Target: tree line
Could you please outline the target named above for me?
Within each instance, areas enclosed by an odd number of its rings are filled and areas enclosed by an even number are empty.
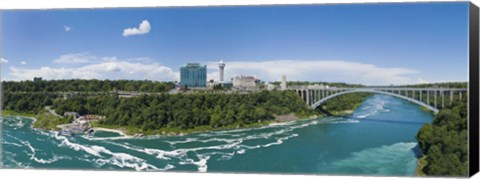
[[[461,100],[457,100],[438,112],[431,124],[425,124],[419,131],[416,137],[421,151],[424,155],[424,161],[427,164],[420,170],[425,174],[433,176],[468,176],[468,137],[467,123],[468,119],[467,104],[467,96]]]
[[[52,80],[30,81],[22,81],[18,82],[14,81],[3,81],[2,84],[3,91],[10,92],[69,92],[73,91],[80,92],[100,92],[123,91],[151,92],[167,92],[175,87],[175,82],[162,82],[143,80],[98,80],[94,79],[92,80],[72,79],[70,80]]]
[[[406,85],[402,85],[398,87],[409,87],[434,88],[468,88],[468,82],[442,82],[440,83],[428,83],[422,84]]]
[[[365,87],[364,85],[358,84],[351,84],[340,82],[320,82],[302,81],[287,81],[287,87],[290,86],[299,86],[316,85],[327,85],[333,87],[341,87],[345,88],[352,87]],[[271,83],[275,85],[279,85],[282,83],[278,81],[274,82]]]
[[[330,113],[334,115],[338,114],[340,115],[352,113],[365,99],[373,95],[372,93],[360,92],[362,93],[352,93],[338,96],[327,101],[323,104],[318,107],[317,110],[322,112],[326,112]]]
[[[49,94],[45,92],[35,93],[14,93],[10,91],[4,91],[2,99],[2,106],[3,110],[8,110],[21,113],[28,113],[35,114],[39,112],[46,106],[53,104],[53,100],[59,96],[53,94]]]
[[[301,116],[306,116],[315,114],[314,110],[309,108],[294,91],[274,91],[262,91],[257,93],[239,94],[235,93],[231,94],[177,94],[173,95],[167,94],[143,95],[130,98],[120,98],[114,95],[89,97],[85,96],[78,96],[68,99],[63,99],[59,98],[53,101],[53,106],[58,114],[62,114],[67,111],[75,111],[81,114],[98,114],[106,116],[105,120],[100,121],[103,124],[125,126],[136,126],[146,130],[154,130],[162,128],[170,128],[191,129],[200,126],[210,126],[214,128],[235,124],[240,126],[266,120],[270,120],[274,119],[274,115],[280,115],[294,113]]]

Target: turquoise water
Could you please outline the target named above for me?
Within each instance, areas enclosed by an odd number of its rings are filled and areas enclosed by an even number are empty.
[[[433,115],[408,102],[389,96],[375,95],[370,97],[349,117],[331,117],[291,122],[256,128],[198,133],[181,136],[153,136],[138,138],[125,137],[115,133],[98,131],[92,136],[81,136],[67,137],[54,132],[34,130],[30,127],[31,120],[19,117],[5,117],[3,122],[2,159],[4,168],[32,168],[126,170],[155,171],[188,171],[211,172],[256,173],[336,174],[353,175],[383,175],[409,176],[414,174],[417,159],[415,134],[423,124],[432,120]]]

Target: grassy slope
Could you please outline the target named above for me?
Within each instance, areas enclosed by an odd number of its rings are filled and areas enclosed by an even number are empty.
[[[2,115],[5,116],[20,116],[31,117],[35,117],[35,114],[31,113],[24,113],[16,112],[9,110],[2,110]]]

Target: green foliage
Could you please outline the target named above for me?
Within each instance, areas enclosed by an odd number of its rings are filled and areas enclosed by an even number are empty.
[[[98,96],[106,96],[107,92],[122,91],[155,92],[166,92],[174,88],[175,84],[172,82],[161,82],[125,80],[117,80],[113,81],[107,80],[51,80],[49,81],[23,81],[19,82],[9,81],[2,81],[2,88],[3,95],[2,106],[2,110],[7,110],[19,113],[38,113],[46,106],[58,104],[59,100],[63,96],[62,92],[75,92],[75,96],[79,96],[79,98],[86,98],[89,92],[105,92],[105,95],[99,93]],[[90,102],[84,106],[79,103],[73,103],[67,105],[72,106],[71,110],[84,114],[88,111],[91,111],[92,104]],[[67,110],[58,108],[57,113],[62,114]]]
[[[33,123],[33,127],[41,129],[52,130],[58,130],[57,125],[70,123],[74,120],[73,119],[72,117],[68,117],[62,118],[55,116],[47,112],[40,112],[40,113],[35,116],[35,117],[37,120]]]
[[[341,95],[331,99],[327,101],[323,104],[318,107],[317,110],[320,111],[327,111],[335,115],[343,114],[347,114],[352,112],[368,97],[372,95],[371,93],[351,93],[349,94]]]
[[[3,110],[1,111],[2,115],[7,116],[20,116],[31,117],[35,117],[35,114],[26,112],[22,113],[23,112],[17,112],[10,110]]]
[[[37,113],[43,109],[45,105],[51,104],[52,99],[56,98],[56,95],[53,95],[42,92],[38,93],[16,93],[5,91],[3,95],[2,106],[3,110],[8,110],[13,112],[22,113]]]
[[[106,119],[101,121],[99,125],[122,126],[134,127],[142,130],[145,134],[148,131],[161,131],[166,128],[174,129],[187,130],[208,126],[212,128],[222,128],[228,126],[246,126],[263,121],[273,120],[275,115],[281,115],[294,113],[303,116],[317,114],[314,110],[310,109],[295,92],[291,91],[263,91],[255,93],[242,94],[238,93],[228,94],[209,94],[205,93],[191,94],[178,94],[172,95],[168,94],[148,95],[144,95],[128,98],[119,98],[113,95],[107,96],[95,96],[91,97],[79,96],[67,99],[58,99],[53,102],[53,107],[61,114],[67,111],[75,111],[81,114],[97,114],[106,116]]]
[[[421,84],[407,85],[403,85],[399,87],[413,87],[430,88],[468,88],[468,82],[444,82],[442,83],[433,83]]]
[[[426,157],[425,159],[426,163],[422,170],[423,173],[434,176],[468,176],[468,163],[467,118],[467,96],[461,101],[456,101],[451,105],[444,109],[440,110],[433,120],[432,124],[426,124],[421,128],[416,137],[422,152]]]
[[[415,174],[416,172],[416,176],[425,176],[427,175],[423,172],[424,168],[427,164],[426,158],[427,157],[423,156],[422,157],[418,159],[416,171]]]
[[[26,81],[17,82],[11,81],[2,81],[3,90],[9,92],[73,92],[71,91],[80,92],[100,92],[123,91],[130,91],[153,92],[166,92],[174,88],[175,84],[172,82],[160,82],[141,80],[94,80],[89,80],[74,79],[70,80],[58,80]]]

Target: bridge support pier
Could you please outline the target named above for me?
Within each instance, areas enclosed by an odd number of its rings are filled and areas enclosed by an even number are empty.
[[[307,101],[306,95],[307,97],[306,92],[306,90],[302,90],[302,99],[305,101]]]
[[[423,102],[422,95],[423,91],[421,90],[420,89],[419,97],[421,102]]]
[[[430,105],[430,90],[427,90],[427,104]]]
[[[450,99],[450,105],[454,104],[453,103],[453,91],[451,90],[449,91]]]
[[[307,104],[310,105],[311,104],[310,101],[310,90],[307,89],[306,92]]]
[[[312,104],[315,97],[315,93],[312,93],[315,91],[311,90],[310,91],[310,106]]]
[[[434,90],[434,104],[435,102],[434,107],[437,108],[437,90]]]
[[[445,98],[444,92],[445,94],[444,90],[441,90],[442,104],[442,108],[445,108],[445,101],[444,96]]]

